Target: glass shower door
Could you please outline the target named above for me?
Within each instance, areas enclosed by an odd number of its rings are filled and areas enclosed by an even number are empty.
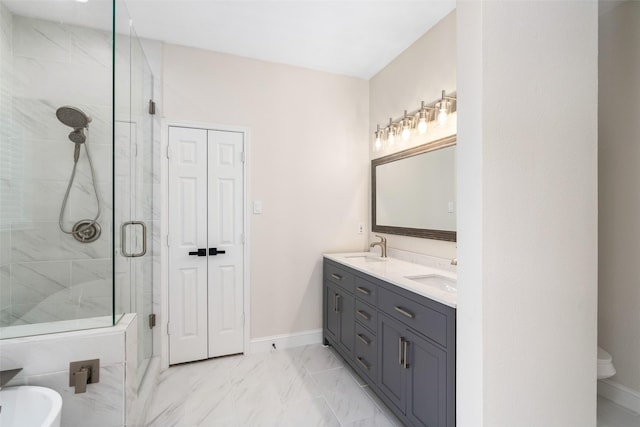
[[[123,6],[121,22],[128,27],[120,29],[116,38],[115,115],[115,165],[114,224],[116,287],[116,312],[118,316],[128,313],[136,313],[138,346],[137,351],[138,359],[137,374],[140,383],[144,375],[153,350],[153,340],[151,327],[154,254],[153,248],[154,210],[154,145],[153,116],[148,105],[153,96],[153,76],[140,43],[129,23]]]
[[[152,73],[139,40],[132,31],[132,72],[131,83],[132,121],[135,125],[138,133],[134,150],[134,160],[132,210],[133,217],[130,226],[137,256],[132,257],[132,269],[135,282],[132,308],[138,315],[138,381],[141,382],[153,352],[153,339],[152,328],[154,324],[153,311],[153,302],[154,252],[153,237],[159,212],[155,207],[154,189],[159,177],[154,162],[154,119],[152,106],[154,81]]]

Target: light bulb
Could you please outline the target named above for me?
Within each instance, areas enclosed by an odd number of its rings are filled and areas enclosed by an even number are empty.
[[[374,151],[378,151],[380,150],[382,146],[381,137],[381,132],[380,127],[381,126],[377,125],[377,128],[375,132],[374,131],[375,138],[374,147]]]
[[[387,142],[389,145],[393,145],[395,141],[395,135],[396,129],[394,124],[392,118],[389,119],[389,124],[387,127]]]
[[[420,134],[424,134],[427,130],[428,126],[426,118],[424,116],[419,119],[418,128],[418,130]]]
[[[409,139],[411,135],[411,132],[408,125],[405,121],[401,135],[403,140],[405,140],[405,141]]]
[[[445,106],[442,106],[439,111],[438,116],[438,123],[441,127],[446,125],[448,116],[447,111]]]

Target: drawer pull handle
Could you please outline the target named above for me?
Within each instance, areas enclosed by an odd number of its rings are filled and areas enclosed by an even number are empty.
[[[409,318],[415,318],[415,315],[412,313],[408,311],[403,308],[398,306],[394,306],[394,309],[398,312]]]
[[[342,280],[342,276],[341,276],[337,274],[331,274],[331,277],[336,280]]]
[[[366,338],[366,337],[361,334],[357,334],[358,339],[366,345],[370,345],[371,341]]]
[[[370,366],[365,363],[361,357],[357,357],[357,359],[356,359],[358,362],[364,369],[369,370],[370,370]]]
[[[370,291],[366,289],[361,287],[357,287],[356,289],[361,293],[368,296],[371,292]]]
[[[404,343],[404,349],[403,354],[404,352],[403,363],[403,367],[407,370],[409,366],[408,361],[408,348],[409,342],[405,340],[404,339],[403,345]]]
[[[367,313],[360,310],[357,310],[357,314],[361,317],[367,321],[369,321],[371,317]]]

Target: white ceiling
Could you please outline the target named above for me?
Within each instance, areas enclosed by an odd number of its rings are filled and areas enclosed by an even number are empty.
[[[182,45],[369,79],[440,20],[455,8],[455,0],[344,0],[340,1],[314,0],[280,1],[273,0],[125,0],[137,34],[141,37]],[[5,4],[17,14],[108,29],[109,2],[104,0],[91,0],[84,4],[69,0],[5,0]],[[118,10],[121,17],[124,11]]]

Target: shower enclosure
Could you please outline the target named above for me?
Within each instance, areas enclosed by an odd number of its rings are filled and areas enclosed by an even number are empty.
[[[123,2],[101,0],[82,3],[71,0],[41,1],[1,0],[0,9],[0,338],[47,334],[115,325],[124,313],[136,313],[138,321],[138,354],[141,377],[152,354],[152,313],[153,279],[159,270],[154,234],[159,230],[158,188],[159,182],[158,120],[153,114],[154,78]]]

